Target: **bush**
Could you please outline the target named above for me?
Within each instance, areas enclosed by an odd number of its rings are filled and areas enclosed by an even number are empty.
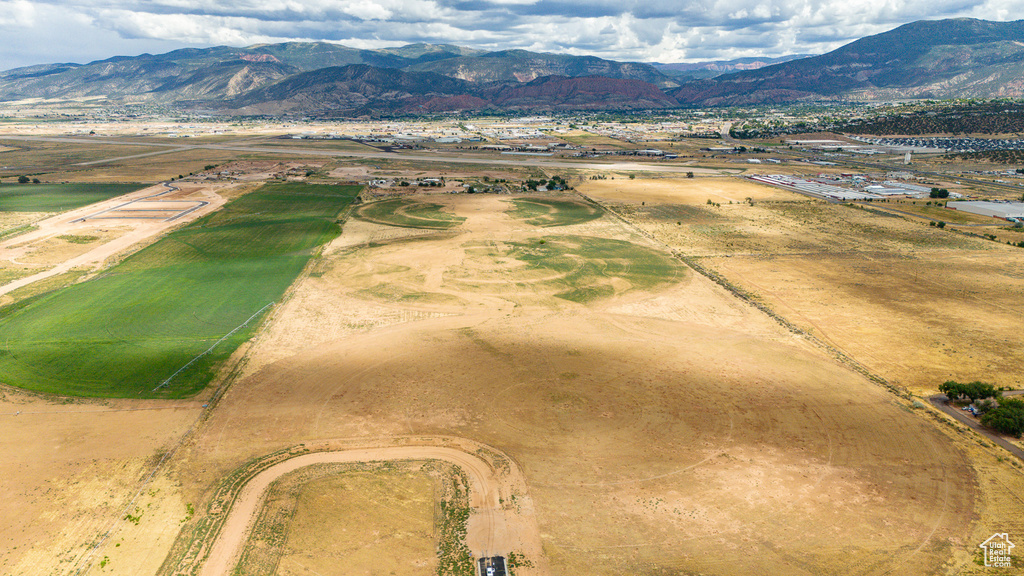
[[[999,432],[1019,438],[1024,434],[1024,400],[1017,398],[1002,401],[999,407],[991,410],[982,416],[981,421],[982,424]]]

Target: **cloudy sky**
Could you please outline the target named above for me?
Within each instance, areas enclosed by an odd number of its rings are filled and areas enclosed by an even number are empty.
[[[1019,19],[1020,0],[433,0],[115,0],[0,0],[0,28],[5,44],[0,54],[0,69],[50,62],[86,62],[118,55],[164,52],[182,47],[235,46],[291,40],[326,40],[356,47],[377,48],[416,42],[449,43],[486,49],[521,48],[538,51],[594,55],[621,60],[677,62],[802,53],[823,53],[862,36],[878,33],[915,20],[964,16],[993,20]]]

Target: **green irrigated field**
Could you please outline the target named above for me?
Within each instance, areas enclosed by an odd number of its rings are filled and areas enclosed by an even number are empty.
[[[559,273],[561,278],[548,280],[565,289],[555,293],[556,297],[580,303],[585,303],[623,291],[622,287],[616,288],[612,280],[626,281],[629,289],[652,289],[660,285],[677,281],[683,270],[679,264],[667,255],[629,242],[604,238],[576,236],[555,236],[544,239],[542,243],[509,243],[513,247],[512,254],[515,258],[526,263],[528,268]]]
[[[443,206],[439,204],[424,202],[403,198],[396,198],[365,204],[354,211],[354,215],[362,219],[380,224],[409,228],[431,229],[444,230],[453,228],[462,223],[465,219],[443,211]]]
[[[33,184],[0,184],[0,212],[59,212],[74,209],[140,189],[144,185],[134,184],[97,184],[83,183],[61,184]]]
[[[490,262],[485,270],[472,269],[445,275],[465,290],[493,290],[496,285],[513,285],[524,288],[531,287],[538,292],[578,303],[586,303],[633,290],[653,290],[677,281],[685,272],[684,267],[667,254],[629,242],[599,237],[560,235],[527,241],[498,243],[492,242],[469,243],[463,246],[468,257]],[[518,264],[509,264],[514,259]]]
[[[336,236],[340,229],[335,219],[359,191],[358,187],[296,184],[267,185],[226,205],[223,209],[173,233],[122,262],[99,278],[21,302],[0,313],[0,382],[37,391],[70,395],[113,397],[185,397],[196,393],[208,383],[218,365],[249,337],[261,310],[278,299],[302,270],[317,247]],[[174,378],[158,389],[172,374]]]
[[[603,215],[603,210],[596,206],[575,201],[540,198],[513,198],[515,208],[508,213],[514,218],[525,220],[528,224],[539,227],[551,227],[582,223],[596,219]]]

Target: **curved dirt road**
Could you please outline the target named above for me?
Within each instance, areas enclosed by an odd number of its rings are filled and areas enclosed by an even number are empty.
[[[522,477],[513,463],[509,474],[499,474],[486,462],[474,455],[452,448],[424,446],[398,446],[313,453],[295,457],[270,467],[258,474],[246,484],[233,505],[201,571],[201,576],[222,576],[230,573],[237,561],[270,485],[284,474],[315,464],[348,463],[399,460],[441,460],[457,465],[465,472],[470,484],[470,504],[473,510],[468,525],[466,543],[475,556],[500,554],[507,555],[509,551],[525,552],[538,566],[543,559],[539,529],[532,513],[532,506],[524,506],[526,514],[502,509],[500,499],[508,501]]]

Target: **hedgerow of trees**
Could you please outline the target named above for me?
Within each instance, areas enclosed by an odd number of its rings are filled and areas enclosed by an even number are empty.
[[[966,383],[948,381],[939,386],[939,390],[943,393],[952,401],[960,400],[965,398],[973,402],[981,414],[980,420],[983,425],[1002,433],[1012,435],[1019,438],[1024,434],[1024,398],[1015,397],[1011,398],[1003,398],[1001,391],[997,390],[994,385],[977,381]]]
[[[1002,433],[1012,435],[1020,439],[1024,432],[1024,399],[1015,397],[1000,400],[998,406],[986,412],[981,418],[982,424]]]
[[[967,383],[961,383],[951,380],[942,384],[938,387],[940,392],[944,394],[953,402],[965,397],[973,402],[986,398],[998,397],[999,392],[994,385],[978,381]]]

